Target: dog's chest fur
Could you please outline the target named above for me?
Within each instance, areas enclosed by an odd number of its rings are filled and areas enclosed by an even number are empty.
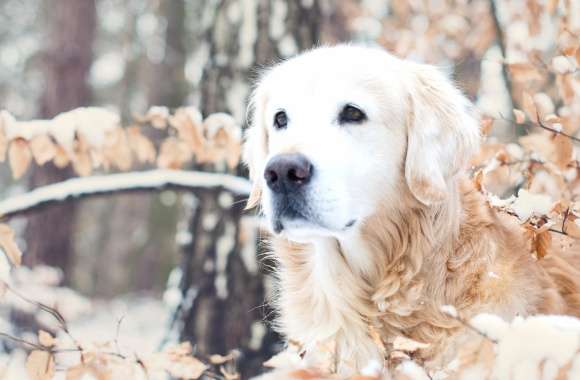
[[[289,253],[280,257],[281,265],[279,272],[280,292],[277,304],[280,311],[279,327],[288,338],[301,344],[308,355],[309,351],[332,345],[345,363],[352,363],[352,368],[356,368],[355,363],[367,362],[372,359],[381,360],[381,351],[369,335],[369,328],[374,321],[377,308],[372,304],[371,297],[372,288],[360,266],[364,264],[361,260],[355,263],[341,249],[337,241],[330,239],[322,239],[309,246],[287,245],[289,243],[281,240],[275,244],[285,244],[284,248],[279,246],[277,252]],[[358,258],[367,258],[364,245],[359,245]]]
[[[373,227],[350,237],[341,243],[334,239],[321,239],[313,244],[305,245],[295,244],[279,238],[273,240],[273,248],[280,262],[277,306],[280,312],[279,328],[288,338],[302,344],[306,351],[316,349],[317,345],[331,342],[336,345],[339,367],[344,367],[342,372],[360,369],[372,359],[382,360],[384,353],[371,335],[378,331],[387,349],[396,336],[405,336],[430,345],[416,355],[430,361],[450,347],[449,338],[461,330],[461,324],[440,311],[441,305],[453,304],[465,318],[482,311],[501,313],[507,318],[536,311],[541,284],[537,280],[538,276],[522,239],[514,239],[514,235],[498,233],[500,221],[484,219],[490,215],[470,197],[461,204],[468,209],[470,222],[462,226],[458,235],[448,234],[443,230],[427,231],[441,221],[436,218],[449,219],[451,215],[441,214],[434,219],[418,215],[401,217],[396,224],[383,219],[383,223],[370,223]]]

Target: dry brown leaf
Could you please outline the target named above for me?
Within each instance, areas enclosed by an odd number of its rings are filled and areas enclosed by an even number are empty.
[[[131,127],[127,129],[127,137],[132,150],[136,156],[138,161],[142,163],[151,163],[155,161],[156,155],[156,150],[152,142],[148,138],[143,135],[138,127]]]
[[[158,365],[166,371],[173,377],[189,379],[198,379],[209,367],[191,355],[192,349],[190,343],[185,342],[176,346],[170,347],[163,352],[156,355],[158,361]]]
[[[570,236],[576,238],[580,239],[580,218],[579,218],[572,214],[569,214],[567,217],[563,227],[563,232],[564,232]]]
[[[73,163],[73,167],[76,173],[80,176],[88,176],[92,174],[92,161],[89,152],[82,152],[77,154]]]
[[[209,361],[211,364],[218,365],[223,364],[234,359],[235,357],[234,353],[228,353],[230,354],[224,356],[216,354],[214,354],[209,357]]]
[[[105,147],[103,151],[103,163],[107,169],[110,165],[114,165],[119,169],[123,171],[129,170],[132,164],[132,155],[131,150],[125,130],[121,128],[117,128],[106,133],[105,140]]]
[[[205,130],[207,131],[207,137],[208,141],[206,145],[205,155],[203,159],[210,162],[217,163],[225,160],[229,168],[235,168],[239,162],[241,151],[241,132],[239,127],[231,115],[220,113],[215,113],[207,117],[204,121]]]
[[[288,373],[289,378],[300,380],[323,380],[329,378],[322,373],[321,372],[309,369],[297,369],[299,370],[295,370]]]
[[[43,134],[35,137],[30,141],[30,148],[35,161],[39,165],[43,165],[47,162],[53,160],[56,155],[57,151],[56,147],[49,136]]]
[[[191,160],[193,153],[186,143],[173,137],[169,137],[162,143],[157,161],[157,165],[161,168],[170,169],[177,169],[182,168],[183,164]]]
[[[40,344],[46,347],[51,347],[55,345],[56,341],[54,337],[49,333],[43,330],[39,330],[38,335],[38,339]]]
[[[555,134],[552,139],[553,151],[551,159],[555,163],[562,169],[566,168],[572,160],[574,151],[574,147],[571,139],[561,134]]]
[[[33,350],[29,355],[26,362],[26,366],[27,372],[31,380],[50,380],[53,378],[55,371],[55,367],[54,360],[51,353],[44,351],[37,350]]]
[[[66,380],[83,380],[88,378],[98,380],[113,380],[112,374],[112,370],[108,368],[106,361],[100,360],[98,362],[82,363],[76,366],[67,369],[66,374]]]
[[[574,56],[574,55],[576,51],[576,46],[572,45],[571,45],[564,47],[562,50],[562,55],[567,56]]]
[[[524,91],[522,95],[522,105],[523,109],[527,115],[530,120],[537,120],[538,116],[538,111],[532,95],[530,94],[526,91]]]
[[[517,124],[521,124],[525,122],[526,118],[525,114],[523,111],[514,108],[513,110],[514,118],[515,116],[515,121]]]
[[[538,259],[545,257],[549,252],[552,242],[552,234],[548,229],[539,233],[534,232],[532,235],[532,249],[536,254]]]
[[[483,184],[484,174],[483,169],[479,169],[474,175],[473,178],[473,182],[476,189],[480,192],[484,192],[484,188]]]
[[[202,116],[198,109],[193,107],[186,107],[182,108],[179,108],[169,120],[171,125],[178,131],[178,137],[189,145],[189,146],[193,151],[198,160],[204,156],[204,149],[207,142],[204,136],[204,126]]]
[[[526,152],[535,154],[546,160],[552,159],[553,153],[554,145],[549,135],[542,133],[535,133],[529,135],[523,136],[519,138],[519,142]]]
[[[570,208],[570,203],[566,200],[562,199],[555,202],[550,211],[550,215],[552,216],[557,215],[561,215],[565,212]]]
[[[489,373],[492,370],[496,354],[495,351],[495,344],[489,340],[484,338],[480,338],[469,341],[461,347],[457,356],[459,363],[457,371],[460,374],[468,370],[475,365],[482,365]],[[457,378],[466,378],[458,376]]]
[[[66,374],[66,380],[81,380],[85,374],[89,373],[89,372],[85,367],[84,365],[80,364],[75,366],[74,366],[67,369]]]
[[[544,123],[549,125],[552,126],[555,124],[562,124],[562,118],[554,114],[549,114],[544,117]]]
[[[489,117],[483,117],[481,120],[481,125],[480,127],[481,133],[485,136],[489,135],[493,127],[494,123],[494,119]]]
[[[535,66],[529,63],[513,63],[511,64],[507,64],[508,68],[510,71],[512,78],[519,82],[526,82],[536,80],[541,80],[543,77]]]
[[[16,266],[20,266],[21,262],[22,253],[16,244],[15,239],[15,234],[11,227],[5,224],[0,224],[0,246],[7,256],[12,264]]]
[[[178,378],[193,379],[198,379],[209,368],[199,360],[193,357],[185,357],[173,361],[168,364],[165,369],[170,375]]]
[[[546,11],[551,15],[553,15],[556,10],[558,6],[559,0],[548,0],[547,4],[546,5]]]
[[[29,142],[21,138],[17,138],[11,141],[8,154],[9,156],[10,164],[13,176],[13,178],[18,179],[25,173],[29,166],[31,162],[32,158],[32,154],[29,148]]]
[[[573,80],[571,75],[566,75],[556,74],[556,82],[559,93],[565,104],[571,104],[574,99],[575,95],[574,87],[572,83]]]
[[[59,168],[63,168],[70,164],[70,159],[67,152],[59,145],[56,146],[56,151],[55,156],[53,160],[54,165]]]
[[[233,144],[230,148],[226,150],[226,164],[230,170],[232,170],[236,168],[240,161],[241,155],[241,151],[242,147],[241,144]]]

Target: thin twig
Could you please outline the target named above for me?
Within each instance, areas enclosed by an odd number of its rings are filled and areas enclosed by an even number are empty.
[[[521,125],[525,127],[538,127],[556,134],[559,134],[572,140],[576,142],[580,142],[580,138],[561,131],[548,126],[541,122],[539,118],[537,122],[532,121],[524,123],[517,123],[515,120],[507,118],[500,114],[501,118],[499,120],[505,121],[511,123],[515,125]],[[497,120],[499,119],[494,119]]]
[[[541,121],[539,116],[538,114],[537,121],[537,125],[542,128],[546,130],[550,131],[554,133],[559,134],[568,138],[576,142],[580,142],[580,138],[577,137],[555,129],[547,126]]]
[[[122,315],[117,322],[116,329],[115,337],[114,342],[118,353],[119,352],[121,351],[118,343],[118,339],[119,337],[121,324],[123,321],[125,317],[125,315]]]
[[[473,326],[468,322],[462,318],[457,314],[441,311],[445,315],[454,319],[467,328],[493,343],[497,345],[498,341],[490,337],[486,334]]]
[[[570,207],[568,207],[565,212],[564,215],[562,223],[562,232],[565,233],[566,233],[566,227],[565,229],[566,222],[568,218],[570,209]]]
[[[32,347],[32,348],[37,350],[48,351],[47,347],[30,342],[13,336],[9,334],[0,332],[0,336],[15,342],[23,346],[27,346]]]

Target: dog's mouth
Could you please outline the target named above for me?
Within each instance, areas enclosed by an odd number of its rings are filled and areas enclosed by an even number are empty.
[[[286,199],[278,199],[275,201],[274,214],[272,221],[274,232],[278,234],[285,230],[298,228],[302,226],[319,224],[311,214],[305,205],[292,199],[288,199],[290,197],[285,197]]]
[[[294,195],[282,195],[274,198],[272,224],[273,233],[280,234],[286,231],[290,233],[295,232],[302,234],[301,232],[314,232],[316,231],[330,233],[340,232],[348,230],[356,224],[357,220],[353,218],[343,225],[333,226],[325,222],[321,216],[317,213],[303,197]]]

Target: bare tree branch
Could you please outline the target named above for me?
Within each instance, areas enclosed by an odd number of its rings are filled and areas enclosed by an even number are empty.
[[[38,188],[26,193],[10,197],[0,202],[0,214],[4,219],[31,212],[43,206],[60,203],[66,200],[83,198],[98,195],[137,191],[158,191],[164,189],[171,188],[188,191],[196,191],[220,188],[239,195],[248,195],[250,190],[250,184],[247,179],[232,175],[192,171],[170,170],[150,170],[152,171],[135,172],[76,178]]]

